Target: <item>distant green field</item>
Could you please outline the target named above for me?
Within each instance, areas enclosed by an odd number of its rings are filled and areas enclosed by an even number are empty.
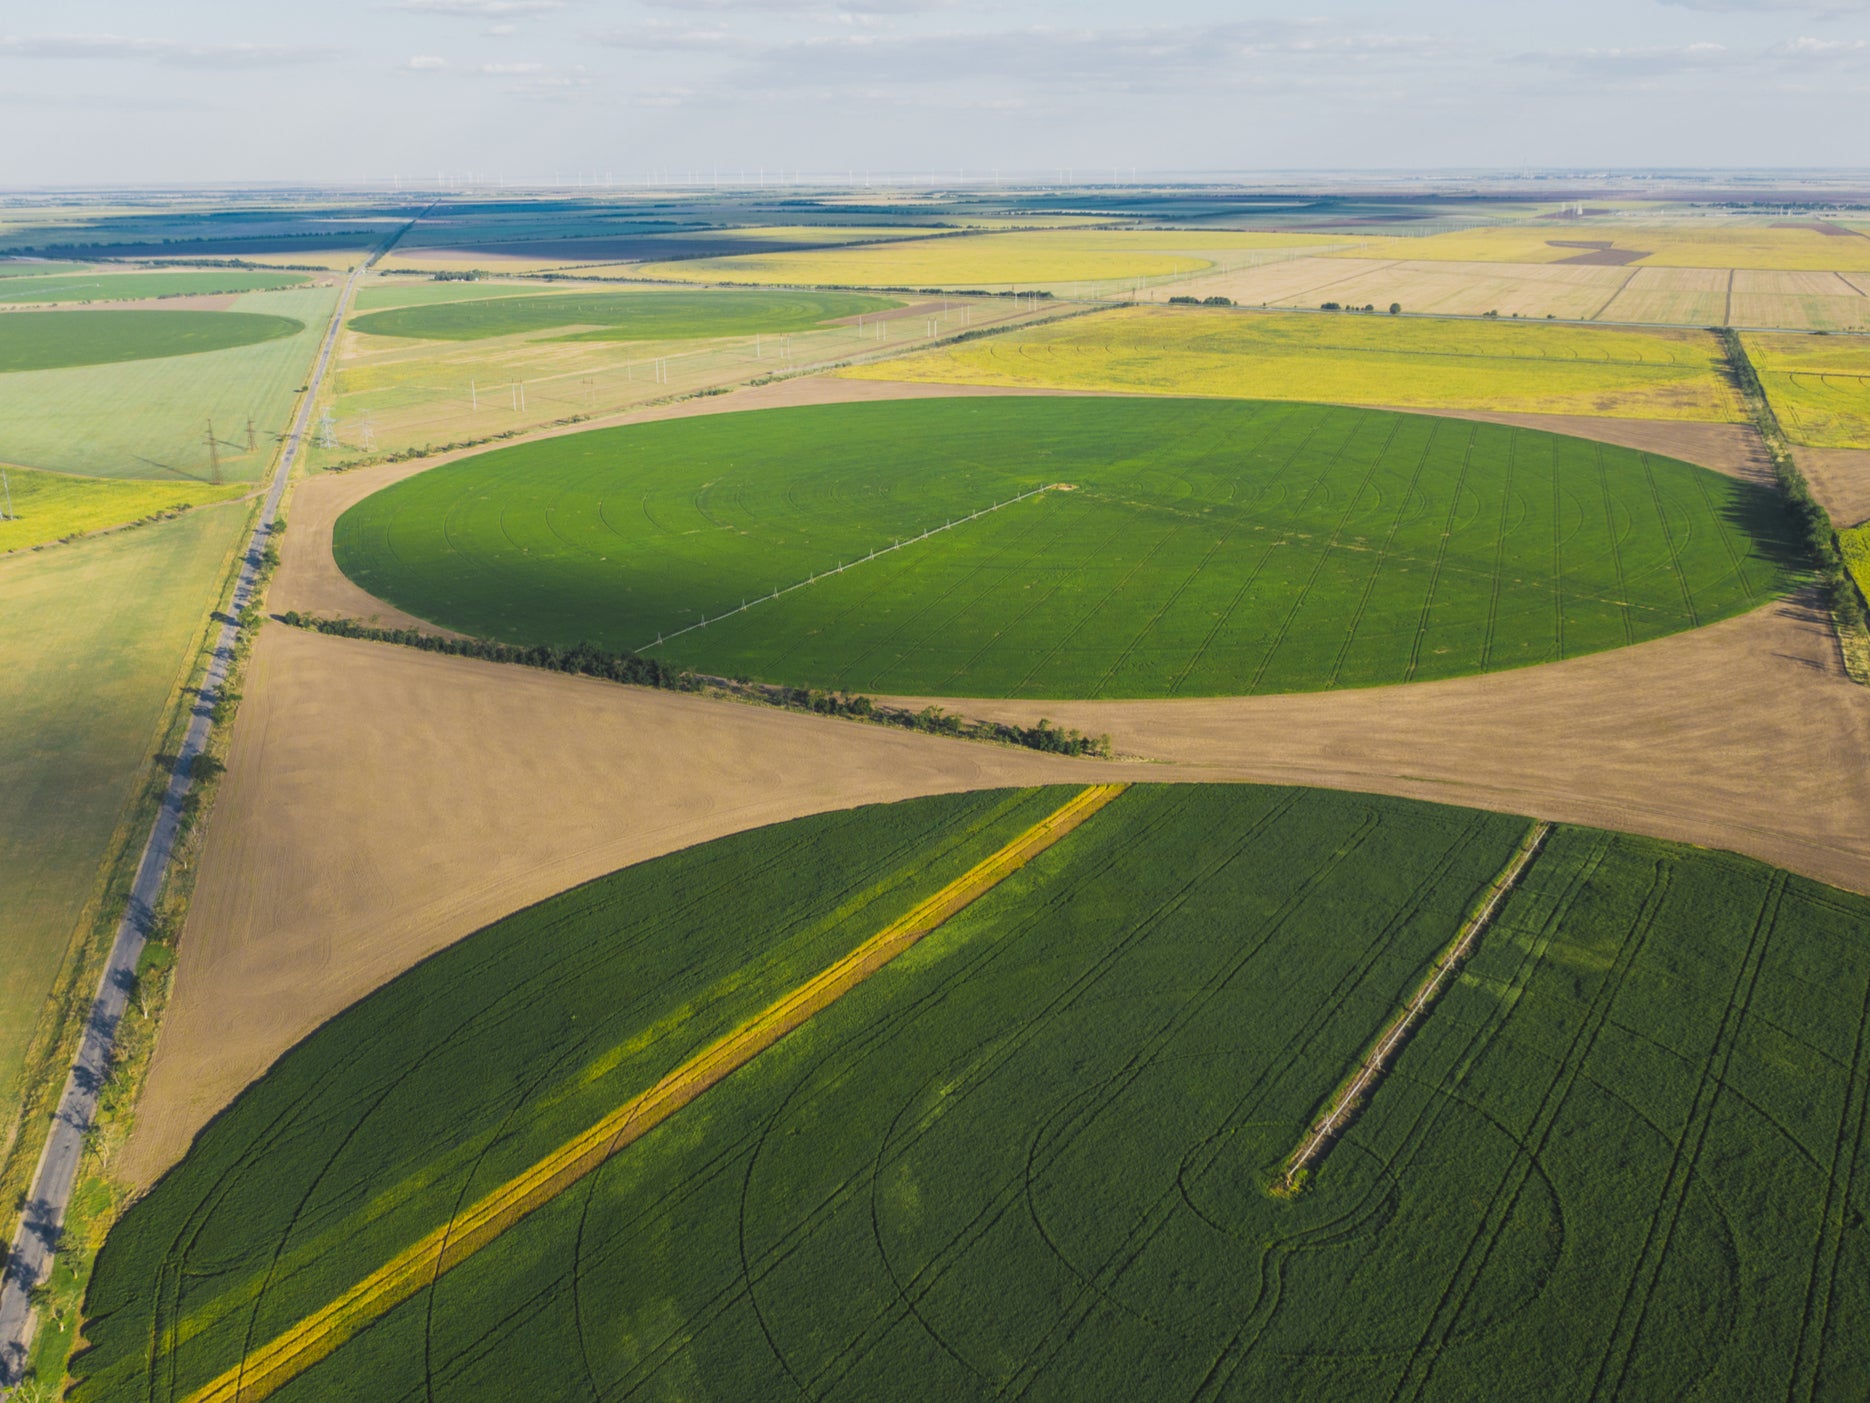
[[[439,1278],[271,1396],[283,1403],[405,1403],[548,1399],[1675,1399],[1855,1399],[1870,1371],[1865,1106],[1870,1096],[1870,901],[1728,855],[1585,829],[1559,828],[1301,1197],[1267,1193],[1282,1161],[1447,944],[1527,827],[1522,819],[1368,796],[1258,786],[1138,786],[903,956]],[[204,1130],[186,1159],[118,1222],[89,1293],[77,1403],[179,1403],[591,1125],[1058,799],[1054,793],[962,795],[813,818],[708,844],[574,889],[448,948],[318,1030]]]
[[[150,310],[74,311],[18,311],[0,315],[0,373],[113,363],[221,350],[292,336],[304,329],[303,323],[287,318],[246,313],[185,310]]]
[[[311,280],[304,274],[229,270],[201,272],[99,273],[70,276],[15,278],[0,284],[0,302],[51,303],[150,299],[173,296],[236,293],[303,285]]]
[[[593,327],[566,340],[663,340],[802,331],[839,318],[880,311],[899,304],[889,299],[846,293],[729,291],[689,292],[569,293],[442,302],[373,312],[351,319],[351,329],[373,335],[446,340],[470,340],[571,326]]]
[[[0,554],[139,520],[154,514],[227,499],[248,490],[242,485],[215,486],[186,482],[143,482],[106,480],[0,465],[4,488],[0,506]]]
[[[1006,398],[908,401],[725,414],[599,431],[499,451],[425,472],[368,498],[341,517],[333,537],[339,565],[365,589],[417,615],[468,633],[515,641],[631,648],[707,673],[868,692],[1046,698],[1247,694],[1424,680],[1548,661],[1654,638],[1756,607],[1787,587],[1785,522],[1776,496],[1752,484],[1630,450],[1523,429],[1360,409],[1212,400]]]
[[[383,282],[363,285],[353,297],[353,308],[360,312],[444,302],[463,302],[486,299],[536,295],[537,283],[506,282],[490,280],[470,282],[425,280],[417,282]]]
[[[241,295],[234,310],[301,326],[294,334],[227,349],[112,363],[0,374],[0,462],[99,476],[206,482],[212,477],[206,430],[213,423],[223,475],[230,481],[254,481],[271,461],[338,294],[335,287],[309,287]],[[16,316],[161,318],[185,313],[122,312],[0,313],[0,330]],[[247,419],[254,422],[253,448],[248,448]]]
[[[81,263],[44,260],[16,260],[0,258],[0,279],[9,279],[19,277],[46,277],[84,271],[89,266]]]
[[[20,1064],[97,880],[114,829],[141,782],[160,719],[218,592],[223,570],[249,517],[246,507],[230,505],[195,511],[180,519],[51,551],[0,558],[0,707],[8,721],[0,731],[0,1127],[9,1127],[16,1112]]]

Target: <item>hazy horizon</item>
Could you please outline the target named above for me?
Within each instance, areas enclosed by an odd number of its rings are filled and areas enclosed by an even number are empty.
[[[152,9],[115,0],[72,0],[35,25],[12,19],[0,33],[0,98],[31,131],[0,176],[5,187],[288,181],[310,183],[458,180],[536,184],[767,172],[1021,173],[1095,179],[1146,173],[1717,170],[1861,168],[1859,132],[1870,84],[1870,0],[1586,0],[1560,10],[1509,11],[1446,0],[1404,8],[1337,1],[1292,19],[1268,5],[1182,0],[1145,10],[1107,0],[1028,0],[993,6],[973,0],[336,0],[315,10],[191,0]]]

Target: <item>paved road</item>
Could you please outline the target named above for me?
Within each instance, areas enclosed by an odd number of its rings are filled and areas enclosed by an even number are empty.
[[[84,1147],[108,1067],[114,1035],[130,995],[156,901],[170,867],[194,759],[203,752],[211,728],[212,711],[234,656],[239,618],[251,598],[270,531],[306,431],[314,399],[329,363],[345,309],[361,275],[411,226],[405,225],[378,247],[345,283],[237,576],[234,592],[156,819],[138,865],[132,891],[37,1168],[31,1193],[0,1279],[0,1389],[20,1382],[34,1325],[29,1291],[49,1273]]]

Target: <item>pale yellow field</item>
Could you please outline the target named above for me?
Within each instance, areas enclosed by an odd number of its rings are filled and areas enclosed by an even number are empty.
[[[1717,369],[1719,345],[1707,332],[1596,328],[1521,322],[1392,319],[1382,314],[1275,313],[1136,307],[1060,322],[847,370],[847,377],[1272,399],[1734,423],[1743,416],[1738,400]]]
[[[1046,230],[962,236],[883,244],[865,248],[763,255],[755,254],[647,265],[639,269],[644,276],[685,281],[871,287],[937,287],[994,289],[1045,288],[1056,290],[1070,284],[1120,285],[1127,280],[1158,279],[1199,272],[1266,249],[1333,246],[1344,241],[1323,237],[1219,231],[1060,231]]]
[[[1833,271],[1774,271],[1740,270],[1733,275],[1732,322],[1737,325],[1823,330],[1859,330],[1870,328],[1870,299],[1856,285],[1870,281],[1859,273],[1854,281]]]
[[[116,480],[77,476],[2,465],[4,491],[0,493],[0,512],[11,512],[0,521],[0,554],[114,527],[153,516],[236,497],[250,489],[240,484],[218,485],[194,482]]]
[[[851,325],[838,324],[783,336],[736,336],[704,341],[624,342],[563,340],[565,328],[464,341],[415,341],[342,332],[329,392],[338,448],[307,450],[311,466],[324,467],[382,453],[480,440],[562,421],[573,415],[602,416],[675,395],[722,387],[916,345],[976,327],[1013,324],[1050,314],[1050,307],[1006,299],[950,299],[890,309]]]
[[[1748,333],[1742,338],[1785,432],[1796,442],[1816,447],[1870,449],[1870,338],[1791,336]]]
[[[1326,299],[1353,306],[1401,304],[1405,311],[1468,316],[1497,312],[1500,316],[1588,320],[1599,314],[1630,276],[1629,270],[1602,267],[1402,261],[1362,266],[1354,275],[1272,301],[1314,307]],[[1324,266],[1349,260],[1317,260]]]
[[[1725,325],[1731,272],[1723,269],[1682,269],[1639,266],[1632,269],[1600,269],[1628,277],[1621,289],[1597,317],[1606,321],[1659,322],[1701,326]]]
[[[1620,220],[1603,219],[1463,231],[1410,240],[1407,252],[1397,250],[1396,256],[1418,260],[1541,263],[1558,262],[1590,251],[1564,244],[1609,241],[1617,250],[1645,251],[1641,265],[1689,268],[1744,268],[1789,271],[1870,271],[1870,239],[1852,234],[1826,234],[1814,228],[1778,228],[1762,225],[1684,222],[1666,225],[1639,225]]]

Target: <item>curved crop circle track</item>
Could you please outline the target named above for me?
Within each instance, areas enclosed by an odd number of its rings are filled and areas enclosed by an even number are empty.
[[[1154,697],[1314,690],[1448,677],[1575,656],[1702,625],[1763,603],[1787,584],[1785,523],[1775,497],[1759,487],[1629,449],[1518,428],[1362,409],[1212,400],[1012,397],[875,403],[726,414],[600,431],[488,453],[399,482],[350,509],[335,528],[337,562],[362,587],[417,615],[464,632],[516,642],[642,650],[682,668],[802,686],[901,694],[1052,697]]]

